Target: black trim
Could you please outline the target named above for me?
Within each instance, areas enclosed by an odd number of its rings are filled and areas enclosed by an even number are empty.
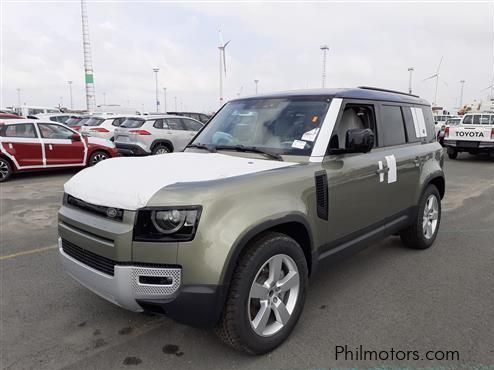
[[[144,149],[137,145],[131,144],[126,144],[115,142],[115,145],[118,151],[121,155],[128,156],[135,156],[133,155],[139,156],[147,155],[151,154],[147,152]]]
[[[64,194],[64,200],[66,200],[66,204],[83,210],[108,219],[118,221],[122,221],[124,212],[124,210],[119,208],[109,207],[92,204],[72,196],[69,194]]]
[[[329,212],[329,207],[328,184],[328,180],[326,170],[315,172],[316,203],[317,205],[317,214],[320,219],[328,220]]]
[[[172,153],[173,151],[174,153],[174,147],[172,142],[168,140],[164,139],[158,139],[154,141],[153,141],[150,147],[151,148],[151,152],[153,151],[156,145],[160,144],[164,144],[170,148]],[[185,131],[187,130],[182,130]],[[164,130],[166,130],[165,128]]]
[[[155,300],[137,300],[137,302],[146,312],[150,312],[167,316],[177,322],[197,327],[206,328],[213,328],[219,320],[221,315],[226,297],[226,288],[222,285],[184,285],[171,299]]]
[[[358,88],[367,90],[371,90],[375,91],[392,93],[397,94],[405,95],[414,97],[419,98],[419,96],[413,94],[400,91],[387,89],[374,87],[364,86],[358,86]]]

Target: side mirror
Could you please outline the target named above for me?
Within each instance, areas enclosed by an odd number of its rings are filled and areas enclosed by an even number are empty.
[[[368,129],[349,129],[346,134],[345,152],[350,153],[367,153],[373,148],[375,140],[375,136],[372,130],[367,128]]]
[[[79,134],[72,134],[70,137],[71,141],[75,142],[80,141],[81,141],[81,138]]]

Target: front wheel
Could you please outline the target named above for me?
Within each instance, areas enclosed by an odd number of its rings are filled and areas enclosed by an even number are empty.
[[[89,166],[92,166],[100,162],[109,158],[109,154],[103,151],[95,151],[90,157],[89,162]]]
[[[216,333],[223,342],[236,349],[251,354],[262,354],[273,350],[286,340],[295,326],[301,314],[305,300],[308,278],[307,262],[300,245],[293,239],[281,233],[268,232],[253,242],[242,256],[234,273],[223,315],[216,329]]]
[[[406,229],[399,234],[404,245],[410,248],[419,249],[425,249],[430,247],[435,240],[439,229],[441,217],[441,199],[437,187],[431,184],[427,187],[420,200],[416,217],[412,224]]]

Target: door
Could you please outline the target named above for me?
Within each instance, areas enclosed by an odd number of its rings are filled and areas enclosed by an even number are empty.
[[[165,131],[165,137],[172,142],[174,147],[174,151],[179,151],[183,150],[188,143],[189,143],[192,138],[191,136],[191,132],[187,131],[183,123],[182,119],[178,118],[168,118],[164,120],[168,128]]]
[[[387,190],[381,179],[385,176],[385,152],[380,148],[376,139],[375,147],[369,153],[332,154],[326,155],[322,165],[328,175],[329,225],[327,239],[336,246],[342,244],[346,239],[350,240],[366,234],[379,235],[384,232],[385,221],[387,214]],[[346,133],[349,129],[368,128],[374,132],[377,139],[376,126],[376,108],[375,104],[353,100],[344,100],[329,143],[329,149],[345,149],[346,143]]]
[[[12,124],[0,126],[0,141],[4,151],[14,159],[20,169],[24,167],[42,167],[43,163],[42,150],[42,146],[41,141],[38,136],[33,123],[24,123],[22,124]]]
[[[53,123],[37,123],[44,147],[47,166],[56,166],[83,165],[86,153],[86,145],[81,136],[73,131],[59,124]],[[71,138],[75,133],[82,140],[72,140]]]

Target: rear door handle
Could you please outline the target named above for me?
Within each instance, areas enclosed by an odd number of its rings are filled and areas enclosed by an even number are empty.
[[[376,174],[384,174],[389,172],[389,167],[385,166],[381,169],[376,170]]]
[[[419,167],[422,163],[422,159],[419,157],[415,157],[414,161],[413,161],[415,165],[415,166]]]

